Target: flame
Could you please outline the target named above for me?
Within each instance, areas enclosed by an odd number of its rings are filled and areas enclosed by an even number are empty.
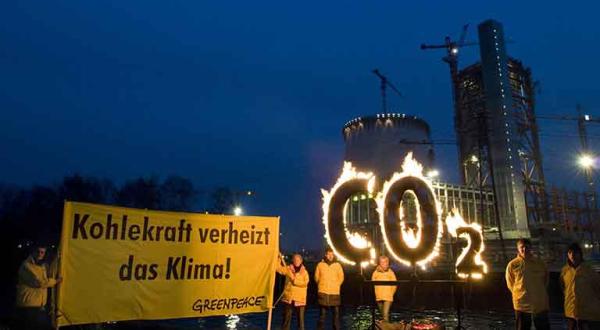
[[[442,212],[441,204],[437,200],[431,183],[431,179],[423,175],[423,166],[413,158],[413,153],[409,152],[403,161],[401,174],[397,172],[392,175],[391,180],[384,182],[383,189],[377,196],[376,201],[378,206],[377,208],[380,219],[380,225],[385,244],[388,250],[395,260],[407,266],[412,266],[411,261],[401,258],[392,251],[385,228],[385,201],[390,189],[396,181],[400,180],[407,177],[415,177],[424,181],[432,196],[434,196],[434,201],[438,216],[438,232],[436,236],[436,242],[433,250],[428,256],[421,260],[414,262],[423,269],[426,269],[426,265],[439,255],[439,250],[441,243],[441,239],[443,232],[443,224],[441,216]],[[407,228],[402,231],[402,237],[407,245],[417,247],[420,243],[420,237],[419,233],[421,229],[422,221],[420,211],[417,215],[418,219],[418,232],[414,233],[411,229],[405,227],[401,219],[402,228]]]
[[[338,259],[343,262],[350,265],[356,265],[354,261],[349,260],[335,249],[335,245],[331,241],[328,224],[329,214],[329,205],[332,198],[340,187],[345,183],[351,180],[358,179],[368,179],[367,188],[368,193],[372,193],[374,188],[375,181],[375,177],[372,172],[358,172],[351,162],[344,162],[344,165],[342,173],[335,184],[329,191],[321,189],[323,204],[322,203],[323,216],[322,220],[326,230],[325,237],[329,245]],[[345,230],[347,238],[351,245],[359,249],[370,248],[370,254],[371,260],[366,262],[374,263],[375,257],[375,250],[370,242],[364,236],[359,233],[352,233],[346,228]],[[344,213],[343,217],[344,225],[346,225],[346,205],[344,208]]]
[[[413,157],[413,153],[409,152],[405,158],[401,167],[402,167],[402,173],[406,175],[407,176],[424,177],[423,174],[423,166],[419,163]]]
[[[351,245],[357,248],[362,249],[366,248],[371,247],[371,243],[368,241],[366,237],[357,232],[353,233],[350,233],[350,232],[346,230],[346,235]]]
[[[475,229],[481,237],[481,250],[476,253],[474,260],[475,264],[483,266],[483,273],[487,273],[488,268],[486,263],[482,260],[481,255],[485,248],[483,241],[482,226],[477,223],[468,224],[461,216],[456,208],[453,208],[449,215],[446,218],[446,226],[450,235],[456,238],[460,237],[467,239],[467,245],[457,259],[456,265],[459,265],[465,257],[469,250],[472,244],[470,236],[466,233],[462,233],[461,235],[457,235],[457,229],[461,227],[469,227]],[[474,279],[482,279],[484,275],[478,272],[474,272],[470,274],[458,273],[458,276],[462,278],[466,278],[470,277]]]

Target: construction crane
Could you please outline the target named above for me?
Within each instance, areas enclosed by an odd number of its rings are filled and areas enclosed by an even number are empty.
[[[582,108],[578,103],[577,108],[577,116],[547,115],[535,116],[539,119],[567,121],[577,121],[578,127],[578,132],[581,148],[580,162],[585,172],[588,186],[591,192],[594,191],[594,183],[592,169],[593,161],[593,157],[589,147],[586,127],[586,123],[600,123],[600,119],[592,118],[592,116],[583,113]]]
[[[380,73],[378,69],[374,69],[372,72],[380,79],[380,85],[382,101],[382,110],[385,115],[388,112],[387,109],[386,88],[387,90],[388,86],[391,90],[395,92],[398,96],[402,97],[402,93],[392,84],[386,76]]]
[[[443,44],[435,45],[421,44],[420,48],[423,50],[432,49],[446,49],[447,55],[441,59],[449,64],[452,82],[453,84],[453,90],[455,90],[457,81],[458,69],[458,56],[460,48],[468,46],[478,45],[478,42],[465,42],[466,35],[468,30],[469,24],[464,24],[461,34],[458,41],[454,41],[448,36],[445,37]]]

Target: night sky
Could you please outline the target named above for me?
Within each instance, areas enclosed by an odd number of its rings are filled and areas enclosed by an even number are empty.
[[[406,95],[402,99],[390,94],[391,109],[419,116],[430,123],[434,140],[455,139],[448,67],[441,61],[444,51],[420,51],[420,43],[441,43],[447,34],[457,39],[463,24],[471,23],[467,40],[477,40],[476,25],[489,17],[501,21],[513,43],[506,46],[510,55],[521,59],[541,83],[537,113],[575,115],[575,104],[580,102],[588,113],[600,115],[600,47],[599,4],[586,8],[560,2],[501,1],[493,5],[484,0],[465,3],[456,1],[394,2],[184,1],[16,1],[0,3],[0,182],[24,186],[57,183],[63,176],[75,173],[110,178],[118,183],[140,176],[177,174],[191,179],[197,187],[207,189],[222,185],[258,192],[243,205],[249,214],[282,216],[283,248],[320,247],[322,232],[319,188],[330,188],[341,169],[343,154],[342,124],[356,116],[375,113],[380,110],[379,85],[371,70],[378,67]],[[582,187],[584,178],[575,169],[576,122],[540,122],[546,174],[552,183]],[[436,156],[443,180],[458,181],[455,146],[437,145]],[[479,58],[477,46],[461,50],[461,65],[471,64]],[[600,128],[589,127],[592,145],[600,138]]]

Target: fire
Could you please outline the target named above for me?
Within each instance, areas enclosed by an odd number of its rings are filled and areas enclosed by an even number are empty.
[[[375,177],[372,172],[358,172],[351,162],[344,162],[343,170],[335,185],[329,191],[321,189],[323,202],[322,206],[323,214],[322,220],[326,230],[325,237],[329,245],[338,259],[343,262],[354,266],[356,263],[350,260],[335,249],[335,245],[332,243],[329,231],[328,220],[329,222],[329,205],[332,198],[340,187],[345,183],[351,180],[358,179],[364,179],[368,180],[367,189],[368,193],[372,193],[375,181]],[[345,228],[346,236],[351,245],[358,249],[362,249],[369,248],[371,260],[365,263],[374,263],[375,257],[375,250],[372,245],[365,236],[357,232],[353,233],[346,229]],[[344,225],[346,225],[346,215],[345,206],[344,211]],[[366,262],[364,260],[361,264]]]
[[[356,233],[351,233],[347,230],[346,235],[351,245],[352,245],[357,248],[362,249],[366,248],[371,247],[371,244],[364,235],[359,234],[361,233],[354,232]]]
[[[427,264],[438,256],[444,227],[442,220],[442,209],[433,188],[431,179],[423,174],[423,166],[414,159],[412,152],[407,154],[401,167],[403,171],[394,173],[390,179],[383,184],[382,191],[378,192],[375,197],[381,232],[387,251],[397,261],[409,267],[418,266],[425,270]],[[369,196],[373,195],[376,177],[372,172],[357,171],[350,162],[345,162],[342,173],[333,187],[329,191],[322,189],[323,201],[322,206],[326,240],[339,260],[350,265],[358,265],[364,267],[375,262],[376,251],[372,243],[364,233],[349,231],[346,217],[349,202],[341,200],[352,194],[367,191]],[[467,240],[467,246],[463,248],[456,262],[456,273],[461,278],[481,279],[487,272],[487,264],[483,261],[481,256],[484,249],[482,227],[476,223],[467,224],[455,208],[445,219],[445,226],[452,237]],[[336,248],[329,229],[330,207],[334,208],[337,213],[333,216],[336,221],[342,221],[344,233],[334,233],[335,239],[346,239],[348,244]],[[407,222],[404,195],[400,197],[399,206],[396,200],[387,200],[389,195],[397,197],[399,193],[413,195],[415,206],[415,224],[411,226]],[[397,212],[400,232],[399,237],[390,237],[390,233],[386,232],[386,207],[399,207],[389,212]],[[424,224],[423,216],[434,217],[433,222],[437,221],[437,230],[428,222]],[[352,260],[351,255],[360,250],[361,260]],[[341,198],[332,199],[343,185]],[[405,245],[396,245],[396,241],[389,240],[402,240]],[[342,229],[337,222],[333,228]],[[426,210],[427,214],[422,214],[421,206]],[[423,196],[425,196],[425,205],[421,205]],[[350,244],[356,251],[348,250]],[[436,235],[424,239],[424,235]],[[349,255],[343,255],[339,250],[342,250]],[[353,180],[360,180],[360,182],[350,182]],[[398,182],[405,178],[406,182]],[[348,182],[350,186],[343,186]],[[424,244],[423,249],[418,249]],[[412,251],[406,251],[407,247]]]
[[[380,225],[385,244],[387,246],[390,253],[397,261],[407,266],[412,266],[411,261],[400,257],[389,248],[390,244],[384,223],[385,212],[385,199],[394,183],[397,181],[407,177],[415,177],[420,179],[426,183],[427,187],[430,191],[432,196],[435,196],[431,183],[431,179],[423,175],[423,166],[413,158],[413,153],[409,152],[405,158],[402,165],[402,172],[393,174],[392,178],[384,183],[382,192],[378,194],[376,199],[378,207],[378,211],[380,218]],[[416,264],[425,270],[427,264],[439,255],[439,251],[443,229],[443,225],[441,217],[442,210],[441,205],[436,199],[435,204],[438,215],[438,231],[435,246],[433,250],[428,256],[421,260],[416,261]],[[418,228],[416,232],[411,229],[406,227],[405,223],[401,220],[402,229],[402,238],[407,245],[412,248],[419,246],[421,239],[421,233],[422,221],[420,212],[417,212],[417,219]],[[402,210],[400,210],[400,219],[402,219]]]
[[[485,248],[483,241],[482,226],[477,223],[467,224],[455,207],[446,218],[446,225],[451,236],[456,238],[460,237],[467,240],[467,246],[463,249],[456,262],[457,268],[463,261],[468,253],[472,248],[473,243],[471,237],[468,233],[464,232],[460,234],[456,233],[458,228],[471,228],[478,234],[481,241],[481,248],[476,252],[473,260],[473,264],[480,267],[483,271],[483,273],[477,271],[473,271],[469,273],[463,272],[457,270],[458,276],[461,278],[468,278],[479,279],[483,278],[483,274],[487,273],[488,268],[486,263],[482,260],[481,255]]]

